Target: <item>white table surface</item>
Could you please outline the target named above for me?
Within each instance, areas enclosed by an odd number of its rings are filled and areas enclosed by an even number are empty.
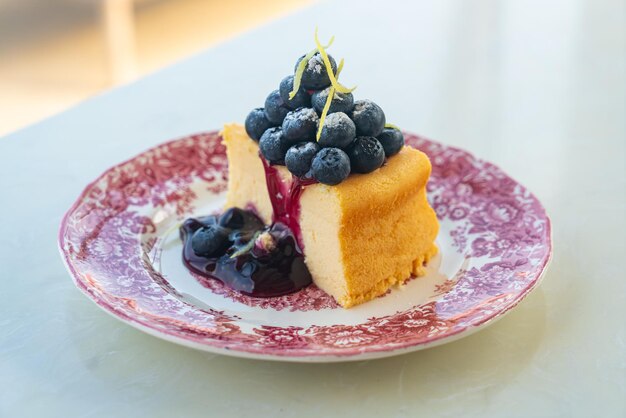
[[[0,411],[2,417],[43,416],[228,416],[321,417],[508,416],[626,417],[625,141],[625,64],[624,3],[619,1],[386,1],[375,7],[366,1],[327,2],[266,26],[139,81],[86,102],[62,114],[0,140]],[[56,232],[62,215],[88,182],[108,167],[164,140],[194,132],[219,128],[223,122],[241,121],[290,70],[296,57],[312,48],[312,31],[317,23],[324,38],[334,33],[337,38],[331,52],[346,59],[343,81],[358,84],[357,96],[374,98],[385,110],[390,121],[406,129],[466,149],[497,164],[536,193],[553,219],[555,254],[544,284],[503,320],[472,336],[437,348],[377,361],[321,365],[291,364],[236,359],[194,351],[146,335],[105,314],[74,287],[57,253]]]

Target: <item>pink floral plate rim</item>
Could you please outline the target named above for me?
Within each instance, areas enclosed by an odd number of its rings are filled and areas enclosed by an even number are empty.
[[[469,260],[467,266],[440,286],[431,301],[391,314],[370,318],[358,324],[347,324],[276,327],[268,323],[248,330],[236,315],[191,303],[180,296],[162,275],[148,264],[144,258],[157,244],[157,228],[144,210],[158,208],[180,218],[192,213],[196,196],[192,184],[200,182],[206,191],[217,194],[226,188],[227,163],[218,131],[168,141],[109,169],[87,186],[62,220],[59,232],[59,248],[64,261],[77,287],[107,312],[137,328],[164,339],[199,349],[238,356],[295,361],[340,361],[382,357],[425,348],[464,336],[493,322],[518,304],[539,282],[551,258],[552,244],[550,220],[539,202],[531,193],[496,166],[457,148],[449,147],[405,132],[406,143],[428,153],[434,166],[429,186],[429,199],[442,223],[448,223],[453,246]],[[314,289],[300,295],[282,299],[260,308],[281,310],[286,305],[293,311],[301,311],[337,308]],[[258,306],[258,301],[241,299],[218,286],[211,289],[214,293],[251,306]]]

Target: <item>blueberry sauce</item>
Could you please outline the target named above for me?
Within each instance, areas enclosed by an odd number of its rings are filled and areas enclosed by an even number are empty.
[[[256,214],[253,208],[243,209],[231,208],[220,216],[210,216],[187,219],[180,229],[181,238],[184,244],[183,251],[183,261],[187,268],[198,275],[200,281],[217,279],[233,289],[250,296],[259,297],[268,297],[279,296],[295,292],[309,285],[313,281],[304,261],[301,229],[299,224],[300,204],[300,197],[305,186],[317,182],[312,179],[294,177],[290,184],[283,183],[279,172],[276,166],[271,165],[260,155],[265,174],[267,187],[273,211],[272,226],[264,226],[262,221]],[[227,244],[221,253],[212,256],[200,255],[194,251],[192,236],[201,228],[225,228],[228,234]]]
[[[312,281],[311,276],[304,262],[304,257],[291,230],[283,223],[277,222],[268,227],[258,229],[262,222],[252,211],[245,211],[244,223],[230,230],[229,239],[230,245],[222,255],[214,257],[199,256],[193,250],[191,237],[199,228],[215,226],[221,221],[215,216],[186,219],[180,230],[181,238],[184,244],[183,251],[183,260],[188,269],[200,276],[200,281],[218,279],[233,289],[250,296],[259,297],[270,297],[283,295],[295,292],[309,285]]]
[[[293,176],[293,180],[291,184],[287,185],[282,182],[280,174],[275,166],[269,164],[261,155],[260,157],[264,168],[267,188],[272,206],[274,223],[281,223],[287,226],[293,233],[296,238],[300,248],[304,248],[302,241],[302,236],[299,223],[300,207],[300,198],[305,186],[316,183],[314,179],[301,178]]]

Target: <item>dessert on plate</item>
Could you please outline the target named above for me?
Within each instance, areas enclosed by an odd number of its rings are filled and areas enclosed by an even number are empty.
[[[315,35],[316,48],[298,60],[293,74],[284,78],[277,89],[267,96],[264,107],[252,110],[243,124],[226,124],[222,133],[229,164],[228,189],[224,213],[186,220],[180,230],[184,242],[183,259],[190,270],[202,276],[220,280],[235,289],[252,296],[267,297],[290,293],[301,289],[312,282],[346,308],[357,305],[384,294],[393,286],[424,273],[424,265],[438,252],[434,242],[439,228],[436,216],[426,197],[426,186],[431,170],[430,160],[422,151],[404,145],[404,136],[397,127],[387,124],[383,110],[371,100],[354,100],[353,90],[337,82],[344,60],[338,64],[326,51],[332,41],[324,47]]]

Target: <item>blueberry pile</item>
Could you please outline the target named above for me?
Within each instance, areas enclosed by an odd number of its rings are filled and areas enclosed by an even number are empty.
[[[352,93],[337,92],[332,88],[330,75],[321,54],[317,51],[307,62],[302,73],[298,90],[292,94],[296,80],[294,75],[289,75],[280,82],[278,90],[274,90],[267,96],[264,108],[253,109],[246,118],[245,127],[249,136],[258,142],[263,157],[272,164],[285,165],[294,176],[314,179],[324,184],[333,185],[339,184],[352,173],[369,173],[382,166],[385,160],[399,152],[404,144],[404,137],[399,129],[386,125],[385,115],[380,106],[370,100],[354,100]],[[334,92],[317,138],[320,123],[330,92]],[[333,74],[338,75],[337,64],[332,57],[328,56]],[[301,56],[296,63],[296,70],[299,64],[306,56]]]

